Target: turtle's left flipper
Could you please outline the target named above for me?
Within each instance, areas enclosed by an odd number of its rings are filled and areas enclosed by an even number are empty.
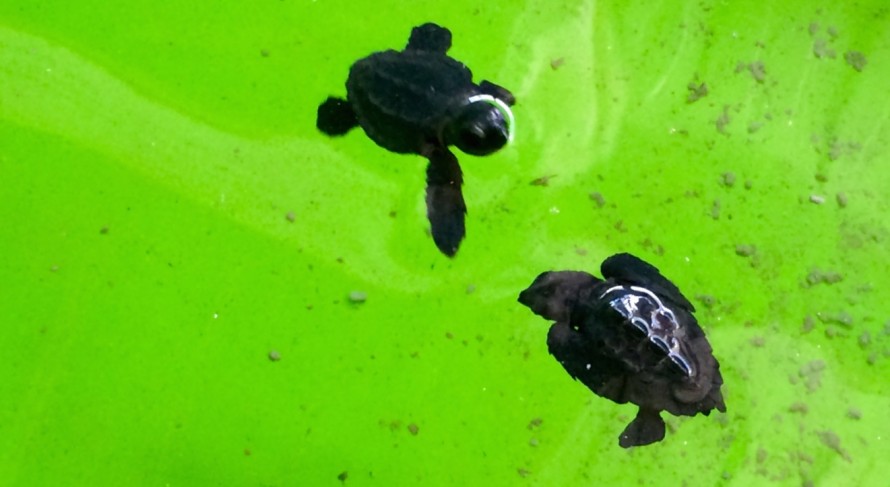
[[[358,125],[357,119],[350,103],[346,100],[334,97],[330,97],[318,107],[317,118],[317,128],[326,134],[331,136],[344,135],[351,129]]]
[[[665,435],[665,424],[658,411],[647,409],[641,407],[636,417],[625,429],[619,437],[619,445],[624,448],[647,445],[656,442],[661,441]]]
[[[495,97],[505,102],[506,104],[511,106],[515,104],[515,97],[509,90],[486,80],[480,81],[479,87],[482,93]]]
[[[450,257],[455,255],[465,234],[465,221],[466,206],[461,192],[462,178],[462,173],[456,157],[445,147],[430,147],[425,154],[428,158],[426,198],[427,208],[427,215],[431,225],[431,231],[434,242],[443,253]]]

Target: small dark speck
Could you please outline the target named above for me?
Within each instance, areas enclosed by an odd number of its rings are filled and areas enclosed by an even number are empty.
[[[544,187],[549,186],[549,182],[552,178],[556,176],[557,175],[550,175],[546,176],[538,177],[530,182],[530,185],[535,186],[540,186]]]
[[[524,478],[529,476],[531,472],[527,469],[523,468],[519,468],[518,467],[517,472],[520,476]]]
[[[710,309],[715,305],[717,300],[714,296],[705,294],[700,294],[695,297],[705,308]]]
[[[847,412],[847,417],[850,419],[856,420],[860,420],[862,416],[862,414],[861,410],[855,407],[850,407]]]
[[[538,427],[542,424],[543,420],[542,418],[539,417],[531,419],[527,426],[528,430],[532,430],[537,427]]]
[[[263,57],[269,57],[270,53],[268,49],[261,49],[260,51],[260,55]]]
[[[605,204],[605,200],[603,196],[600,192],[593,192],[589,194],[590,199],[596,203],[597,207],[602,208]]]
[[[414,423],[410,423],[407,427],[408,431],[414,436],[418,435],[419,429],[418,425]]]
[[[338,473],[337,479],[342,482],[343,482],[344,484],[348,477],[348,472],[346,471],[344,471],[339,474]]]
[[[109,232],[109,228],[106,226],[105,226],[100,229],[99,233],[103,235],[107,235]]]
[[[290,211],[286,213],[285,218],[287,221],[293,223],[295,220],[295,213],[292,211]]]

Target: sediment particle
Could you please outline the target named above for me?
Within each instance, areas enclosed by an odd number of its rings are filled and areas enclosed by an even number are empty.
[[[708,89],[707,84],[703,82],[698,84],[694,82],[690,82],[687,86],[689,93],[687,97],[687,103],[693,103],[698,100],[708,95]]]
[[[720,133],[726,134],[726,126],[731,122],[731,118],[729,114],[729,106],[724,104],[723,110],[720,116],[715,120],[715,124],[717,129]]]
[[[867,60],[864,54],[859,51],[851,50],[844,53],[844,58],[848,65],[854,68],[857,72],[861,72],[867,63]]]
[[[350,302],[355,303],[364,303],[367,299],[367,294],[362,291],[355,290],[350,292],[348,296]]]
[[[807,315],[804,319],[801,329],[801,333],[809,333],[814,328],[815,324],[815,319],[811,315]]]
[[[277,350],[273,350],[268,353],[268,357],[270,361],[276,362],[280,360],[281,358],[280,352],[277,351]]]
[[[286,213],[285,218],[287,221],[292,223],[295,222],[295,213],[292,211],[290,211]]]
[[[809,201],[815,204],[820,205],[824,203],[825,203],[825,196],[813,194],[809,196]]]
[[[851,461],[851,458],[849,454],[841,445],[841,441],[838,435],[833,430],[825,430],[817,433],[822,443],[839,454],[847,461]]]
[[[839,207],[842,208],[846,208],[848,204],[848,198],[845,192],[838,192],[836,196],[836,200]]]
[[[590,199],[594,201],[596,203],[597,207],[602,208],[605,204],[605,200],[603,196],[600,192],[593,192],[589,194]]]
[[[763,83],[766,75],[765,71],[765,67],[763,62],[759,60],[748,64],[748,69],[754,79],[759,83]]]
[[[736,176],[732,171],[727,171],[722,174],[722,184],[727,187],[733,187],[736,181]]]
[[[757,463],[761,464],[762,463],[766,460],[767,456],[767,452],[764,448],[760,447],[759,447],[756,453],[756,459]]]
[[[797,401],[792,404],[789,408],[789,412],[794,413],[799,413],[805,415],[808,413],[808,405],[801,401]]]
[[[818,38],[814,40],[813,45],[813,53],[816,57],[820,59],[827,58],[832,59],[836,58],[836,52],[833,48],[829,47],[825,39]]]
[[[808,391],[812,392],[818,389],[821,385],[821,376],[826,366],[825,361],[817,359],[804,364],[799,370],[798,375],[805,380],[805,385]]]
[[[721,207],[721,203],[719,199],[715,199],[713,202],[711,209],[711,215],[712,219],[717,220],[720,218]]]
[[[408,431],[414,436],[418,435],[419,429],[418,425],[414,423],[410,423],[407,427]]]
[[[847,417],[850,419],[856,420],[860,420],[862,416],[862,413],[860,409],[856,407],[850,407],[847,412]]]
[[[864,349],[865,348],[869,347],[871,343],[871,335],[868,331],[864,331],[859,337],[858,340],[859,346]]]
[[[756,253],[756,246],[748,244],[737,244],[735,250],[736,255],[743,257],[750,257]]]

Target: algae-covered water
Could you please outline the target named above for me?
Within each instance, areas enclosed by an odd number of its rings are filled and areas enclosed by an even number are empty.
[[[113,2],[7,0],[0,10],[0,485],[341,486],[789,485],[886,486],[890,403],[890,217],[890,9],[885,1],[711,2],[467,2],[225,1],[194,3],[136,0]],[[670,419],[664,442],[624,451],[616,439],[636,408],[600,399],[568,376],[546,350],[547,323],[516,303],[516,296],[539,272],[550,269],[596,270],[604,257],[625,250],[654,263],[692,299],[723,371],[727,414]],[[451,55],[516,94],[516,142],[486,159],[462,155],[468,213],[466,241],[453,261],[438,253],[427,232],[423,195],[425,160],[383,152],[359,131],[331,140],[315,130],[316,106],[329,95],[341,95],[349,64],[372,51],[403,46],[412,27],[428,20],[448,26],[455,36]]]

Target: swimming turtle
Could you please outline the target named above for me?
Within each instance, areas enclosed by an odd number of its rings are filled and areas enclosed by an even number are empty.
[[[515,103],[513,95],[506,89],[490,82],[473,83],[471,70],[446,54],[451,45],[451,31],[430,22],[413,29],[404,51],[388,50],[374,53],[352,64],[346,84],[347,99],[330,97],[318,107],[317,128],[330,136],[343,135],[358,124],[377,145],[393,152],[418,154],[428,158],[426,198],[428,217],[434,242],[441,251],[450,257],[455,254],[465,233],[464,216],[467,209],[461,192],[462,174],[457,159],[447,147],[453,144],[466,153],[479,156],[491,154],[504,146],[512,137],[512,114],[509,106]]]
[[[632,403],[640,407],[636,416],[619,437],[619,445],[625,448],[653,443],[664,439],[665,425],[659,412],[690,416],[700,413],[707,415],[714,409],[725,413],[726,407],[720,390],[723,380],[710,345],[693,315],[694,307],[671,281],[661,275],[657,268],[630,254],[624,253],[610,256],[600,265],[604,280],[581,271],[554,271],[541,273],[529,287],[520,293],[519,302],[546,319],[555,321],[549,331],[547,341],[549,351],[573,378],[580,381],[598,395],[620,404]]]

